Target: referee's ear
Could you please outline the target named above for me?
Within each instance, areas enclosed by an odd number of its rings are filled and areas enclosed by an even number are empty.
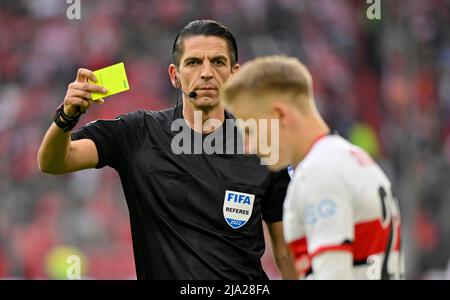
[[[235,73],[235,72],[239,71],[240,67],[240,65],[239,64],[235,64],[231,69],[231,74]]]
[[[170,78],[172,84],[174,88],[180,88],[180,84],[179,82],[177,68],[174,64],[170,64],[168,70],[168,71]]]

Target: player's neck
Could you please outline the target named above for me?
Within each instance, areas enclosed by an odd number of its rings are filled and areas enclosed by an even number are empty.
[[[221,126],[224,121],[225,117],[224,112],[224,107],[220,103],[214,106],[202,107],[197,107],[190,103],[184,103],[187,105],[183,105],[183,116],[186,122],[191,129],[202,134],[206,134],[214,131]]]
[[[308,154],[317,142],[327,135],[330,131],[329,127],[325,123],[321,118],[310,123],[311,125],[306,128],[302,131],[302,136],[295,138],[296,147],[297,151],[295,152],[291,162],[293,166],[297,166]]]

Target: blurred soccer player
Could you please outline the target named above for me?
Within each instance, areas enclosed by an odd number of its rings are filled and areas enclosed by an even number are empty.
[[[289,179],[286,171],[271,175],[255,155],[173,153],[170,143],[178,133],[172,126],[174,120],[181,120],[180,124],[186,125],[189,138],[204,140],[210,135],[223,140],[223,145],[236,143],[236,138],[230,135],[222,136],[216,124],[207,122],[214,119],[221,123],[234,117],[227,113],[218,98],[218,91],[224,81],[239,69],[237,45],[234,38],[227,28],[214,21],[201,20],[190,23],[181,30],[174,43],[172,53],[173,62],[169,67],[169,74],[173,86],[182,92],[183,105],[161,111],[149,111],[141,110],[123,115],[114,120],[100,120],[88,124],[75,132],[71,132],[81,114],[91,106],[91,92],[103,90],[99,86],[87,83],[87,79],[96,80],[92,71],[85,69],[79,69],[75,82],[70,84],[63,105],[59,107],[53,123],[46,134],[39,151],[38,158],[40,169],[45,173],[60,174],[90,168],[101,168],[107,165],[117,170],[120,176],[129,209],[137,274],[138,279],[267,279],[261,264],[261,258],[265,249],[262,220],[268,224],[275,259],[283,278],[292,278],[296,274],[290,263],[289,251],[284,242],[282,224],[282,205]],[[194,128],[194,112],[202,112],[201,126]]]
[[[400,250],[400,219],[399,210],[391,191],[391,183],[380,168],[365,151],[336,134],[332,134],[316,109],[313,93],[311,76],[306,67],[296,59],[279,56],[256,59],[244,65],[239,73],[225,85],[223,92],[225,102],[237,118],[247,121],[252,119],[278,121],[279,125],[279,160],[269,167],[273,170],[279,170],[289,165],[295,166],[295,174],[289,186],[285,202],[283,219],[286,239],[295,257],[295,265],[300,278],[317,279],[395,279],[404,278],[403,262]],[[249,139],[257,135],[259,140],[269,144],[275,144],[268,137],[268,131],[264,133],[257,122],[254,128],[246,127],[246,134]]]

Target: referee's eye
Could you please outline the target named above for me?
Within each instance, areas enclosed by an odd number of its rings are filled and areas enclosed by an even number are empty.
[[[223,60],[219,59],[215,60],[212,62],[216,65],[220,65],[219,66],[225,65],[225,62]]]
[[[190,60],[186,62],[186,64],[187,66],[198,65],[200,64],[200,61],[198,60]]]

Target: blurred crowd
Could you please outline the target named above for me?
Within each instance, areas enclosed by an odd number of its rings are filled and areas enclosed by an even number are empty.
[[[403,248],[406,259],[407,279],[450,278],[450,117],[450,3],[445,0],[418,0],[382,1],[381,19],[369,20],[366,15],[366,0],[143,0],[123,1],[115,0],[81,1],[81,19],[69,20],[65,14],[69,5],[63,0],[7,0],[0,2],[0,278],[64,278],[65,253],[79,253],[85,260],[84,278],[135,278],[128,212],[118,176],[112,169],[91,170],[60,176],[43,175],[37,168],[36,155],[43,136],[51,121],[54,110],[63,100],[68,83],[74,80],[78,67],[84,67],[94,70],[121,61],[125,63],[131,91],[107,98],[104,105],[94,105],[83,118],[79,126],[95,119],[113,118],[123,113],[143,108],[155,110],[172,106],[176,100],[176,93],[171,86],[167,72],[173,40],[177,32],[192,19],[215,19],[227,26],[237,38],[241,63],[257,56],[269,54],[284,54],[296,56],[306,64],[312,72],[316,98],[320,110],[330,125],[345,137],[367,149],[380,163],[391,179],[402,212]],[[270,278],[279,278],[268,250],[263,261]]]

